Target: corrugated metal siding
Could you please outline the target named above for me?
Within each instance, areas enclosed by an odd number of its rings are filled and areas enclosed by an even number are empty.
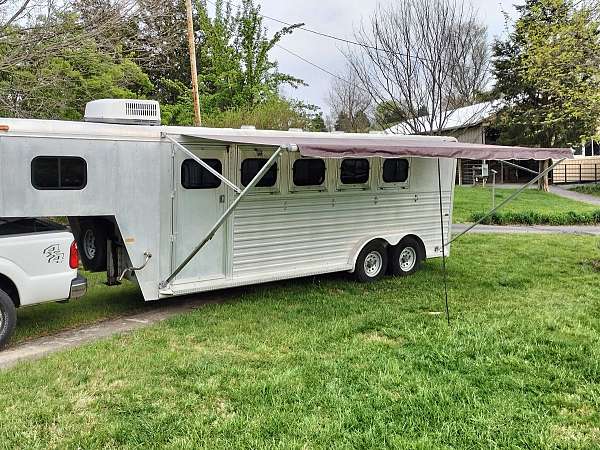
[[[373,236],[415,234],[422,238],[427,248],[432,249],[440,244],[439,209],[439,197],[437,193],[426,194],[420,193],[415,203],[415,193],[381,192],[355,192],[344,195],[323,193],[306,196],[302,195],[279,197],[256,196],[243,202],[236,212],[234,220],[233,261],[233,276],[244,276],[256,271],[273,270],[285,271],[316,266],[339,265],[347,264],[353,256],[357,246],[366,238]],[[444,195],[444,210],[449,211],[451,192]]]

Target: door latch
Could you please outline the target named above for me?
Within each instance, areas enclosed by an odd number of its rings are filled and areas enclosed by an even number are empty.
[[[225,202],[225,195],[223,194],[222,193],[219,197],[219,202],[220,204],[224,204]]]

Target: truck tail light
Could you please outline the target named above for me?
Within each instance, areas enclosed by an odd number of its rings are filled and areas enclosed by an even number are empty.
[[[70,254],[69,263],[71,269],[77,269],[79,266],[79,257],[77,245],[75,241],[71,244],[70,250]]]

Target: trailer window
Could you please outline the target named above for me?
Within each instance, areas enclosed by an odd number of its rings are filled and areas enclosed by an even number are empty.
[[[293,169],[293,183],[297,186],[319,186],[323,184],[325,180],[325,163],[323,160],[315,159],[299,159],[294,162]]]
[[[187,159],[182,163],[181,172],[181,183],[184,188],[192,190],[215,189],[221,186],[221,180],[210,172],[193,159]],[[213,169],[220,174],[222,174],[222,162],[217,159],[203,159],[204,162]]]
[[[384,161],[383,168],[383,181],[386,183],[403,183],[408,180],[409,172],[409,164],[408,160],[404,159],[388,159]]]
[[[251,158],[243,161],[241,167],[241,182],[243,186],[248,186],[254,178],[269,160],[265,158]],[[277,163],[274,163],[255,187],[274,187],[277,181]]]
[[[87,164],[85,160],[79,157],[57,157],[41,156],[34,159],[31,164],[32,178],[32,185],[39,190],[80,190],[86,187],[87,181]]]
[[[368,159],[344,159],[341,164],[341,172],[340,177],[342,184],[350,185],[353,184],[365,184],[369,181],[370,165]]]

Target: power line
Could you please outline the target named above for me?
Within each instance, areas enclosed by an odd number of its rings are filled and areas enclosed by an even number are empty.
[[[361,86],[350,81],[332,72],[300,55],[278,44],[274,44],[279,48],[301,60],[306,63],[331,76],[351,86],[359,89],[365,92],[370,95],[369,91]]]
[[[347,44],[357,46],[368,49],[393,55],[414,59],[421,62],[433,62],[433,60],[414,55],[409,55],[408,53],[398,52],[393,50],[380,48],[372,45],[362,43],[352,40],[325,33],[306,27],[303,22],[297,29],[319,36],[330,39]],[[257,14],[264,18],[281,24],[290,27],[297,25],[289,22],[260,13]],[[230,1],[229,4],[238,10],[241,10],[241,6]],[[209,3],[216,7],[216,3],[211,0],[205,0]]]

